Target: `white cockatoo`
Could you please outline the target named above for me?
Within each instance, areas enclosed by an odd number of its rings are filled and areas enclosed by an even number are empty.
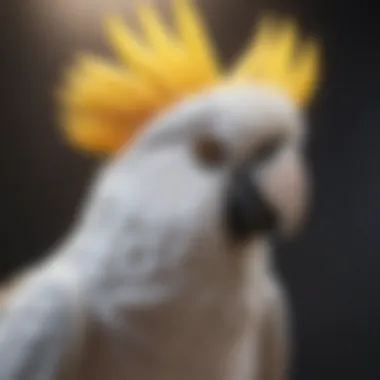
[[[289,328],[285,295],[271,262],[271,242],[274,234],[291,237],[302,223],[309,200],[309,181],[303,155],[306,133],[303,109],[315,88],[317,73],[317,48],[315,42],[297,44],[294,23],[280,23],[264,20],[253,43],[229,72],[222,72],[198,15],[190,2],[179,0],[174,6],[179,35],[170,34],[151,7],[142,6],[140,16],[148,44],[142,43],[126,28],[118,17],[112,17],[107,25],[109,36],[122,61],[120,65],[86,56],[72,69],[60,93],[65,135],[78,147],[111,155],[95,180],[72,228],[45,259],[10,284],[3,300],[0,318],[0,380],[285,380],[289,351]]]

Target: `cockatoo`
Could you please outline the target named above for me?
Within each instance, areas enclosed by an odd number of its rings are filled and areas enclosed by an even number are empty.
[[[10,284],[3,300],[0,318],[0,380],[285,380],[290,347],[289,319],[286,297],[271,260],[271,243],[274,235],[293,236],[301,225],[310,202],[310,181],[303,154],[307,134],[304,108],[316,88],[318,69],[318,47],[314,40],[299,42],[294,22],[279,22],[264,18],[253,41],[229,71],[222,70],[199,14],[191,2],[179,0],[173,5],[178,34],[168,31],[152,6],[141,6],[140,15],[145,43],[129,30],[118,16],[111,17],[105,26],[110,40],[121,60],[120,65],[86,55],[71,69],[60,91],[64,135],[78,148],[109,155],[94,181],[71,229],[51,250],[50,254]]]

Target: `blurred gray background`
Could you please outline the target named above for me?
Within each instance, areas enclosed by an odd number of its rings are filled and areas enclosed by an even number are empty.
[[[303,234],[290,246],[279,246],[277,251],[278,265],[289,291],[293,308],[297,354],[294,359],[292,380],[380,380],[380,369],[377,363],[380,353],[380,167],[380,58],[378,20],[375,1],[327,0],[262,1],[246,0],[202,0],[201,4],[210,21],[212,33],[219,45],[223,59],[228,62],[243,46],[255,21],[263,10],[270,9],[283,14],[295,16],[306,31],[320,36],[324,44],[325,73],[322,89],[311,111],[311,141],[308,151],[315,183],[315,204],[310,220]],[[65,146],[58,133],[51,94],[62,70],[78,49],[108,53],[101,34],[100,22],[103,11],[120,10],[130,19],[131,0],[2,0],[0,7],[0,88],[1,96],[0,129],[0,195],[0,265],[2,278],[39,257],[47,248],[64,234],[73,219],[75,210],[85,193],[87,185],[99,163]],[[166,9],[166,2],[161,0],[162,7]]]

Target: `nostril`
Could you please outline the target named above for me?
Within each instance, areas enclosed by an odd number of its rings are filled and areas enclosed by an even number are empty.
[[[261,232],[270,230],[274,228],[276,224],[276,214],[263,198],[246,173],[240,173],[232,181],[227,193],[226,206],[226,215],[228,231],[236,238],[241,239],[245,239],[257,232]]]

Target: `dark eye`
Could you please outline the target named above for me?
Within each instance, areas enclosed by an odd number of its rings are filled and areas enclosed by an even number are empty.
[[[197,158],[203,165],[211,167],[215,167],[221,165],[225,160],[227,155],[226,150],[222,143],[221,143],[214,138],[210,136],[203,136],[198,138],[195,145],[195,153]]]
[[[277,153],[281,146],[283,142],[283,138],[278,136],[267,140],[260,146],[257,148],[254,154],[254,160],[257,162],[262,162],[268,160],[274,156]]]

